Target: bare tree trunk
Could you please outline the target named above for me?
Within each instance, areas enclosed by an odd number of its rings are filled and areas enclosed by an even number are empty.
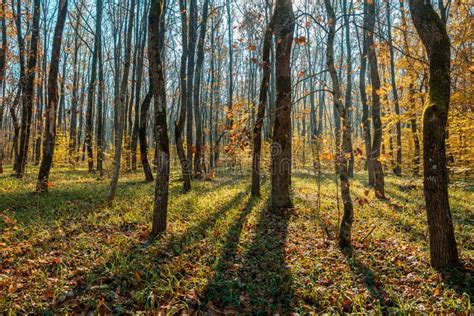
[[[448,178],[446,156],[445,137],[450,99],[450,60],[451,56],[450,43],[445,24],[437,14],[430,3],[422,0],[409,0],[409,6],[415,27],[426,49],[428,55],[430,76],[429,81],[429,101],[424,110],[423,123],[424,185],[424,191],[427,213],[430,238],[430,245],[431,265],[437,269],[443,269],[461,266],[458,254],[450,209],[448,193]]]
[[[347,8],[347,0],[343,0],[343,5],[345,29],[346,53],[346,61],[347,65],[346,78],[345,106],[346,110],[346,123],[349,127],[349,133],[352,133],[352,67],[352,51],[350,35],[350,22],[349,20],[350,8]],[[348,176],[353,178],[354,170],[354,156],[352,142],[352,137],[349,144],[350,156],[348,166]],[[351,3],[352,6],[352,0]]]
[[[373,161],[372,156],[372,146],[371,142],[372,138],[371,133],[371,127],[369,117],[369,106],[367,98],[366,85],[367,56],[367,20],[368,19],[364,18],[364,23],[362,36],[363,40],[362,48],[360,65],[359,84],[360,93],[362,109],[362,114],[363,136],[365,145],[366,157],[366,166],[368,173],[368,182],[369,186],[373,186],[375,178],[374,173]],[[364,2],[364,15],[368,14],[367,13],[367,4],[368,3]]]
[[[374,183],[375,193],[378,198],[385,198],[384,187],[384,175],[381,161],[380,160],[380,153],[382,142],[382,132],[381,113],[380,115],[381,108],[379,92],[381,87],[380,79],[378,71],[378,65],[376,51],[376,47],[374,39],[375,17],[375,5],[374,1],[365,0],[367,8],[365,19],[367,20],[367,39],[366,41],[368,54],[368,58],[370,69],[370,73],[372,85],[372,120],[374,129],[372,145],[372,159],[374,170]]]
[[[188,43],[187,76],[187,88],[186,105],[187,109],[186,132],[187,147],[186,150],[186,157],[188,161],[187,163],[190,164],[190,171],[192,170],[193,152],[193,84],[195,61],[195,52],[197,36],[196,27],[197,29],[197,0],[190,0],[189,18],[188,33]]]
[[[276,89],[277,97],[275,106],[276,110],[273,131],[273,140],[271,152],[272,165],[271,170],[272,174],[271,203],[273,209],[289,208],[293,206],[290,197],[291,169],[291,112],[292,94],[291,71],[290,64],[293,40],[293,34],[295,27],[295,19],[291,0],[277,0],[274,13],[274,33],[276,41]]]
[[[260,88],[258,109],[253,132],[253,145],[252,168],[252,179],[251,196],[260,196],[260,161],[262,138],[262,129],[268,95],[269,82],[271,71],[270,54],[272,42],[273,23],[271,19],[265,33],[262,52],[262,79]]]
[[[187,14],[185,0],[180,0],[180,6],[182,29],[182,52],[180,70],[180,80],[181,106],[177,124],[175,121],[175,139],[178,157],[180,161],[183,180],[183,188],[184,192],[189,192],[191,189],[191,166],[185,155],[183,138],[187,107],[187,84],[186,69],[188,54],[188,38],[187,34],[188,30],[187,23]]]
[[[194,76],[194,112],[196,135],[196,144],[194,160],[194,170],[198,177],[202,177],[204,163],[203,161],[204,157],[202,150],[203,136],[203,132],[201,119],[200,102],[201,77],[202,75],[202,67],[204,59],[204,43],[205,41],[208,13],[209,0],[205,0],[203,7],[199,38],[197,49],[197,57],[196,68]]]
[[[103,177],[104,175],[103,163],[104,159],[104,131],[103,122],[104,111],[103,107],[104,89],[104,77],[103,62],[102,39],[102,32],[101,27],[96,30],[98,34],[97,38],[98,40],[97,49],[98,59],[99,65],[98,74],[99,78],[97,86],[98,87],[97,100],[97,132],[96,136],[97,152],[97,171],[99,171],[99,177]],[[98,24],[102,25],[102,15],[103,7],[102,0],[97,0],[97,16]]]
[[[2,14],[1,21],[1,29],[2,45],[0,48],[0,91],[4,91],[3,87],[4,87],[3,83],[6,66],[7,39],[6,32],[6,23],[5,14]],[[3,173],[4,144],[3,123],[3,118],[5,107],[5,103],[4,100],[0,106],[0,174]],[[1,8],[2,12],[5,12],[5,0],[1,0]],[[2,94],[3,99],[4,99],[4,95]]]
[[[99,51],[100,32],[101,26],[99,19],[96,19],[94,47],[92,58],[91,70],[89,88],[88,86],[87,104],[85,126],[86,124],[85,139],[85,145],[87,150],[88,164],[88,170],[90,173],[94,172],[93,143],[92,144],[93,137],[93,115],[94,99],[94,95],[96,91],[97,79],[97,67]],[[99,5],[101,4],[97,1],[96,6],[98,11],[100,10]]]
[[[416,100],[414,96],[415,94],[414,85],[415,84],[411,83],[408,90],[409,96],[409,102],[411,105],[411,109],[413,112],[412,118],[410,120],[410,126],[414,143],[413,169],[413,173],[415,176],[419,175],[420,157],[420,149],[421,151],[420,141],[418,135],[417,119],[416,117],[415,108]],[[404,5],[404,1],[400,0],[401,18],[402,28],[407,31],[407,24]],[[404,49],[407,54],[410,55],[410,48],[409,46],[407,32],[402,32],[403,36],[404,44]]]
[[[164,30],[165,8],[166,4],[165,0],[152,0],[149,18],[149,43],[148,50],[150,65],[150,71],[152,83],[155,106],[155,137],[157,152],[157,171],[154,202],[154,209],[152,225],[151,238],[155,238],[166,230],[169,183],[170,162],[169,141],[167,128],[166,107],[166,89],[163,65],[163,53],[165,28]]]
[[[40,0],[34,0],[34,9],[32,29],[30,47],[30,51],[28,57],[28,63],[25,75],[25,84],[24,89],[22,92],[22,106],[21,129],[19,152],[16,163],[16,177],[21,178],[24,176],[28,153],[28,149],[31,127],[33,101],[34,85],[36,71],[38,52],[39,27],[40,7]],[[20,16],[20,11],[16,13]]]
[[[328,25],[329,30],[328,35],[326,55],[327,53],[327,64],[332,83],[333,97],[334,105],[342,123],[342,149],[338,151],[339,155],[336,158],[340,182],[341,194],[343,202],[344,211],[340,226],[339,237],[339,243],[342,248],[350,247],[351,243],[351,235],[353,219],[353,206],[350,193],[349,170],[347,156],[350,157],[351,149],[351,125],[347,113],[347,109],[342,102],[343,97],[340,87],[339,80],[334,61],[334,39],[336,31],[336,16],[330,0],[325,0],[325,5],[327,13]],[[341,129],[337,132],[336,137],[340,138]]]
[[[145,177],[145,182],[153,182],[153,176],[151,168],[148,159],[148,149],[146,133],[147,129],[147,125],[148,113],[150,107],[152,96],[153,98],[152,86],[144,99],[140,109],[140,125],[138,133],[139,133],[140,153],[141,161]]]
[[[397,115],[396,132],[396,141],[397,145],[396,152],[396,161],[395,165],[394,170],[395,175],[400,176],[402,175],[402,153],[401,132],[400,109],[399,100],[396,82],[395,72],[394,51],[392,43],[391,22],[391,12],[390,8],[391,4],[387,0],[386,5],[387,24],[388,32],[388,37],[390,56],[390,69],[392,92],[394,101],[395,109],[395,114]]]
[[[141,33],[139,45],[138,57],[137,74],[136,90],[135,105],[135,114],[133,126],[132,131],[131,152],[132,158],[132,170],[136,169],[137,154],[136,154],[138,142],[140,125],[140,107],[142,82],[144,63],[144,53],[147,34],[147,21],[146,17],[148,13],[147,10],[147,3],[143,12],[143,17],[141,29],[140,33]],[[147,182],[149,181],[149,177],[148,179],[145,170],[145,177]],[[151,182],[153,179],[151,177]]]
[[[59,4],[57,22],[55,28],[51,54],[51,60],[48,81],[48,100],[45,112],[46,116],[45,125],[45,132],[43,146],[43,155],[40,167],[36,191],[39,192],[44,192],[48,191],[48,185],[49,175],[53,159],[56,134],[56,112],[58,104],[58,81],[59,65],[61,52],[62,36],[65,24],[67,13],[68,0],[61,0]]]
[[[127,41],[125,49],[123,75],[120,90],[120,95],[117,100],[116,109],[118,113],[118,122],[114,154],[114,162],[108,197],[108,201],[111,202],[115,199],[117,185],[120,173],[121,163],[122,147],[126,113],[125,112],[125,108],[127,92],[128,79],[130,70],[131,61],[131,45],[135,6],[135,0],[131,0],[130,7],[130,11],[127,29]]]

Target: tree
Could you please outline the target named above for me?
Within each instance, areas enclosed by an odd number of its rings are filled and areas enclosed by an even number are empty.
[[[28,62],[25,74],[20,80],[24,82],[24,91],[22,88],[22,110],[21,127],[20,131],[21,133],[18,154],[15,165],[15,173],[16,177],[21,178],[24,176],[28,153],[28,148],[30,136],[33,107],[33,98],[38,52],[39,27],[40,9],[40,0],[34,0],[34,8],[32,28],[30,47],[28,57]],[[21,13],[19,9],[18,11],[18,20]],[[17,26],[17,31],[22,28]],[[20,47],[20,54],[22,54],[22,50]],[[20,8],[19,3],[18,1],[18,9]]]
[[[445,135],[450,101],[451,85],[450,79],[451,59],[450,41],[444,24],[429,2],[422,0],[410,0],[409,5],[414,24],[418,34],[427,52],[429,63],[429,93],[423,116],[423,141],[424,191],[430,239],[430,249],[431,265],[437,269],[453,268],[461,265],[458,254],[450,209],[448,191],[448,173],[447,169]]]
[[[262,131],[263,123],[267,101],[270,76],[271,72],[270,53],[272,42],[273,24],[272,17],[267,27],[264,38],[262,53],[262,61],[261,65],[262,69],[262,79],[260,87],[259,100],[256,118],[253,131],[253,145],[252,168],[252,177],[251,196],[260,196],[260,161],[262,137]]]
[[[387,32],[390,56],[390,68],[391,84],[393,97],[395,108],[395,114],[397,115],[396,126],[396,140],[397,144],[396,153],[396,161],[395,166],[393,170],[396,176],[401,176],[402,172],[402,147],[401,136],[402,138],[400,115],[400,111],[399,98],[397,88],[395,70],[394,51],[392,39],[392,31],[391,33],[392,26],[391,17],[390,2],[386,1],[387,28]]]
[[[178,157],[180,161],[183,180],[183,188],[184,192],[189,192],[191,189],[191,166],[189,162],[186,158],[186,155],[184,149],[184,144],[183,135],[186,118],[187,104],[187,84],[186,69],[188,54],[188,36],[187,15],[186,4],[185,0],[180,0],[179,3],[180,6],[181,20],[182,51],[180,69],[180,94],[181,106],[177,124],[175,121],[175,140]]]
[[[202,152],[203,135],[203,131],[201,118],[200,103],[201,77],[202,77],[202,68],[204,60],[204,46],[208,16],[208,12],[209,0],[205,0],[203,7],[199,38],[197,48],[197,59],[194,77],[194,88],[193,92],[194,104],[194,112],[196,135],[196,144],[194,160],[194,170],[197,175],[201,177],[203,170],[203,161],[204,156]]]
[[[140,156],[142,165],[145,177],[146,182],[153,182],[153,176],[151,168],[148,159],[148,148],[146,132],[147,130],[147,123],[148,113],[153,95],[152,88],[151,86],[148,92],[144,99],[140,108],[140,120],[139,125],[140,123],[138,134],[139,132]]]
[[[45,126],[43,148],[43,154],[40,166],[36,191],[38,192],[43,192],[48,191],[48,187],[49,175],[53,160],[54,151],[56,136],[56,115],[58,103],[58,80],[59,64],[64,27],[67,14],[68,0],[61,0],[58,7],[58,16],[55,28],[51,54],[51,59],[48,80],[48,100],[45,111]]]
[[[277,0],[274,13],[274,32],[276,43],[276,92],[277,96],[275,106],[275,119],[273,129],[273,139],[271,153],[271,170],[272,174],[271,201],[272,208],[277,209],[293,207],[290,197],[291,167],[291,112],[292,96],[291,69],[290,64],[293,39],[293,34],[295,26],[295,17],[293,12],[291,0]]]
[[[351,234],[353,218],[353,206],[350,193],[349,174],[349,167],[347,157],[350,157],[352,151],[351,126],[346,107],[342,103],[343,97],[340,87],[339,80],[334,61],[334,39],[336,31],[336,17],[334,9],[331,4],[330,0],[324,1],[327,12],[328,34],[326,54],[328,70],[332,80],[333,100],[336,111],[342,123],[342,149],[337,149],[338,155],[336,158],[336,164],[340,181],[341,194],[343,202],[344,210],[343,216],[341,222],[339,234],[339,245],[344,248],[351,246]],[[336,127],[336,133],[335,138],[340,139],[341,130]]]
[[[135,7],[135,0],[131,0],[130,7],[130,12],[128,20],[127,33],[127,39],[125,51],[124,62],[123,75],[120,90],[120,95],[115,106],[118,115],[117,126],[114,155],[114,162],[108,197],[108,201],[111,202],[115,199],[116,190],[120,173],[121,164],[122,148],[125,120],[125,107],[127,91],[128,80],[130,68],[132,35],[133,23],[135,15],[134,13]]]
[[[369,106],[367,98],[366,85],[367,57],[368,48],[367,45],[367,20],[368,19],[364,18],[362,33],[363,42],[362,45],[360,66],[359,81],[359,85],[360,95],[362,110],[362,115],[363,135],[365,147],[366,155],[366,166],[368,174],[368,182],[369,186],[373,186],[375,178],[374,173],[373,161],[372,156],[372,147],[371,126],[369,118]],[[364,16],[368,15],[367,14],[367,4],[368,3],[364,2]]]
[[[372,85],[372,114],[373,130],[374,130],[372,143],[371,145],[372,153],[371,157],[374,170],[374,187],[376,196],[380,198],[385,198],[384,187],[384,176],[382,164],[380,160],[380,154],[382,142],[382,132],[380,95],[381,84],[378,69],[378,64],[376,50],[376,44],[374,40],[375,16],[375,1],[365,0],[367,8],[365,16],[367,31],[367,37],[366,41],[370,74]]]
[[[96,135],[97,155],[97,170],[99,173],[99,177],[103,177],[104,173],[103,167],[104,155],[104,117],[104,108],[103,104],[104,94],[104,84],[105,86],[104,77],[103,52],[102,45],[102,30],[99,26],[96,30],[96,37],[98,41],[97,45],[98,63],[98,79],[97,86],[98,90],[97,97],[97,131]],[[97,25],[102,25],[102,17],[103,5],[102,0],[97,0]]]
[[[155,186],[154,207],[151,233],[149,237],[154,238],[166,230],[166,225],[168,201],[170,163],[169,140],[167,128],[166,105],[166,89],[163,62],[163,54],[165,27],[164,29],[166,0],[152,0],[149,16],[149,32],[148,53],[155,109],[155,139],[157,155],[157,173]]]
[[[6,65],[7,42],[6,29],[6,23],[5,14],[3,13],[0,21],[1,25],[1,37],[2,45],[0,48],[0,91],[2,91]],[[5,106],[5,102],[2,102],[2,105],[0,105],[0,174],[3,173],[4,144],[3,127],[3,118]],[[5,13],[5,5],[4,0],[2,0],[1,4],[1,11]]]

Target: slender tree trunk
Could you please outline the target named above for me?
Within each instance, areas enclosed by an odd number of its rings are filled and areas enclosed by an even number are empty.
[[[153,95],[151,86],[150,89],[143,101],[140,110],[140,124],[138,133],[139,133],[140,154],[141,160],[146,182],[153,182],[153,176],[151,168],[148,160],[148,156],[147,131],[147,127],[148,113]]]
[[[420,152],[421,149],[420,142],[418,135],[418,131],[416,114],[415,110],[416,106],[416,102],[414,85],[415,84],[411,83],[408,90],[409,96],[409,102],[411,106],[412,116],[410,120],[410,126],[414,143],[413,169],[413,173],[415,176],[419,176],[420,157],[421,153]],[[400,0],[401,17],[401,21],[403,30],[407,30],[407,24],[405,12],[404,1]],[[402,32],[403,36],[405,52],[410,56],[410,48],[409,46],[407,32]]]
[[[366,85],[367,56],[367,20],[368,19],[364,18],[364,23],[362,36],[363,40],[360,65],[359,82],[360,95],[362,108],[362,114],[363,136],[365,145],[366,157],[366,166],[368,173],[368,182],[369,186],[373,186],[375,180],[373,162],[372,156],[371,131],[371,127],[369,117],[369,106],[367,98]],[[367,13],[367,4],[368,3],[364,2],[364,15],[368,14]]]
[[[255,121],[253,133],[253,145],[252,168],[252,179],[251,196],[260,196],[260,160],[262,140],[262,130],[268,94],[269,82],[271,72],[270,53],[272,42],[272,35],[273,29],[272,20],[270,20],[265,33],[262,52],[262,79],[260,88],[259,101],[256,120]]]
[[[348,117],[347,108],[343,105],[342,100],[343,99],[338,76],[335,66],[334,57],[334,39],[336,31],[336,16],[330,0],[325,0],[325,5],[327,13],[328,25],[329,30],[328,35],[326,55],[327,59],[327,64],[332,83],[333,97],[334,105],[342,123],[342,150],[338,151],[339,155],[336,158],[340,183],[341,194],[343,202],[344,211],[340,226],[339,237],[339,243],[341,247],[346,248],[351,246],[351,235],[353,219],[353,206],[350,192],[348,156],[350,157],[351,149],[351,130],[350,121]],[[341,129],[337,133],[336,138],[340,138]]]
[[[99,177],[104,177],[104,171],[103,165],[104,157],[104,118],[103,120],[104,112],[103,102],[104,98],[104,84],[105,86],[104,77],[103,62],[102,39],[102,30],[100,26],[96,31],[98,33],[97,37],[98,41],[97,45],[98,63],[98,76],[97,89],[98,87],[97,100],[97,131],[96,135],[97,153],[97,170],[99,173]],[[102,25],[102,19],[103,5],[102,0],[97,0],[97,15],[96,19],[98,24]]]
[[[132,35],[135,7],[135,0],[131,0],[130,7],[130,11],[127,29],[127,40],[125,50],[123,74],[120,90],[120,97],[117,99],[116,110],[118,114],[118,122],[114,154],[114,162],[108,197],[109,204],[115,199],[116,191],[119,177],[121,165],[122,147],[126,115],[125,108],[126,103],[128,79],[130,70],[131,60],[131,47]]]
[[[58,81],[59,65],[61,52],[62,36],[65,24],[67,13],[68,0],[61,0],[59,4],[57,22],[55,28],[51,54],[51,60],[48,81],[48,100],[45,112],[46,116],[45,125],[45,132],[43,146],[43,156],[41,162],[38,178],[36,192],[44,192],[48,190],[48,186],[49,174],[53,160],[56,132],[56,112],[58,104]]]
[[[391,12],[390,8],[391,4],[386,0],[386,9],[387,21],[388,37],[390,56],[390,69],[392,92],[394,101],[395,109],[395,114],[397,115],[396,132],[396,141],[397,145],[396,152],[396,161],[395,165],[394,170],[395,175],[400,176],[402,175],[402,155],[401,130],[400,109],[399,100],[396,82],[395,72],[394,51],[392,43],[391,22]]]
[[[461,265],[458,254],[450,209],[448,193],[448,177],[446,155],[445,138],[450,99],[450,60],[451,56],[450,43],[445,24],[437,14],[430,3],[422,0],[409,0],[409,6],[415,27],[426,49],[429,61],[429,99],[424,110],[423,121],[424,191],[427,213],[430,238],[430,247],[431,265],[437,269],[455,268]]]
[[[346,112],[346,123],[349,127],[349,133],[353,134],[352,133],[352,68],[352,51],[350,33],[350,22],[349,20],[350,8],[347,8],[347,0],[343,0],[343,6],[345,25],[345,29],[346,55],[346,61],[347,65],[346,78],[345,104]],[[349,146],[350,148],[350,155],[348,163],[348,176],[353,178],[354,170],[354,156],[352,142],[352,137],[351,137]],[[352,0],[351,5],[352,7]]]
[[[166,88],[163,64],[163,53],[165,28],[164,30],[165,8],[166,4],[165,0],[152,0],[149,18],[149,43],[148,50],[150,65],[150,71],[152,83],[155,106],[155,137],[157,152],[157,171],[154,202],[154,209],[152,225],[151,238],[155,238],[166,230],[169,183],[170,162],[169,141],[167,128],[166,111]]]
[[[98,58],[99,52],[100,30],[102,26],[100,23],[99,19],[96,19],[94,47],[92,59],[90,79],[90,83],[88,89],[87,101],[86,118],[85,122],[86,127],[85,136],[85,145],[87,150],[88,164],[88,170],[90,173],[94,172],[93,143],[92,144],[93,137],[93,120],[94,96],[96,92],[97,79],[97,68]],[[100,3],[96,2],[97,12],[101,10],[99,7]],[[118,76],[118,73],[115,74]]]
[[[372,85],[372,119],[374,131],[372,145],[372,159],[374,170],[374,183],[375,193],[378,198],[385,198],[384,187],[384,175],[381,161],[380,160],[380,152],[382,144],[381,106],[379,93],[381,86],[378,69],[378,65],[376,51],[376,45],[374,39],[375,17],[375,5],[374,1],[365,0],[367,7],[366,15],[365,17],[367,21],[367,40],[366,40],[368,55],[367,53],[370,69],[370,73]]]
[[[273,131],[273,140],[271,152],[272,165],[271,167],[272,177],[271,200],[272,208],[277,209],[293,207],[290,197],[291,169],[291,110],[292,96],[291,69],[290,64],[293,40],[293,34],[295,27],[295,19],[291,0],[277,0],[275,6],[273,27],[276,43],[276,92],[277,96],[275,106],[276,110]]]
[[[40,0],[34,0],[34,8],[32,29],[30,47],[28,58],[28,63],[25,75],[25,86],[22,92],[22,106],[21,129],[19,152],[16,163],[16,177],[20,178],[24,177],[27,160],[29,140],[30,136],[33,105],[33,98],[38,52],[39,27],[40,7]],[[20,16],[20,10],[16,13]]]
[[[200,93],[201,85],[202,69],[204,58],[204,43],[205,41],[208,13],[209,0],[205,0],[203,7],[199,38],[197,49],[197,57],[196,68],[194,76],[194,114],[196,134],[196,144],[194,160],[194,170],[197,176],[202,177],[204,162],[203,163],[204,156],[202,151],[203,133],[200,106]]]
[[[186,150],[186,157],[188,161],[187,163],[190,164],[190,170],[192,170],[193,152],[193,88],[193,84],[195,61],[195,52],[197,36],[196,27],[197,29],[197,0],[190,0],[189,20],[188,31],[188,48],[187,71],[187,88],[186,105],[187,109],[186,132],[187,147]]]
[[[2,14],[1,21],[1,29],[2,45],[0,48],[0,91],[2,91],[2,96],[4,100],[3,86],[4,87],[3,83],[6,66],[7,39],[6,32],[6,23],[5,14]],[[3,100],[0,106],[0,174],[3,173],[4,146],[3,122],[3,118],[5,107],[5,103]],[[1,8],[2,12],[5,12],[5,0],[1,0]]]
[[[136,87],[135,108],[135,114],[133,126],[132,131],[131,152],[132,158],[132,170],[136,169],[137,154],[136,154],[139,135],[140,123],[140,108],[141,94],[142,82],[144,63],[144,53],[147,33],[146,29],[147,29],[146,19],[147,13],[147,6],[145,6],[142,23],[141,29],[140,44],[139,42],[140,48],[138,54],[137,77]],[[147,182],[149,181],[145,170],[145,177]],[[151,182],[153,179],[151,177]]]
[[[183,182],[183,188],[184,192],[189,192],[191,189],[191,166],[189,162],[186,158],[186,155],[184,149],[184,142],[183,138],[187,107],[187,84],[186,69],[188,54],[188,41],[187,12],[185,2],[185,0],[180,0],[180,6],[182,30],[182,52],[180,68],[180,92],[181,106],[177,124],[175,121],[175,139],[178,157],[179,158],[182,172]]]

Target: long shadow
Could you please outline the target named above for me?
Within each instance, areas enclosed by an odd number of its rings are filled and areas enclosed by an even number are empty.
[[[230,233],[227,243],[220,257],[215,275],[209,282],[204,301],[208,303],[202,309],[209,309],[209,302],[218,309],[236,308],[243,313],[260,314],[288,313],[292,310],[290,305],[293,295],[291,274],[286,265],[284,249],[287,233],[288,223],[291,216],[291,210],[271,211],[265,206],[260,213],[256,227],[255,237],[244,256],[239,260],[236,256],[232,256],[231,252],[235,252],[238,241],[234,238],[243,224],[236,223],[234,233]],[[245,212],[241,217],[245,218]]]
[[[66,307],[76,300],[78,296],[97,290],[97,287],[106,285],[107,288],[116,289],[116,294],[121,295],[169,281],[162,274],[162,267],[170,262],[179,255],[191,251],[193,246],[199,246],[199,242],[206,238],[209,230],[216,225],[219,219],[224,217],[241,202],[245,195],[244,192],[240,192],[222,207],[189,228],[183,234],[168,236],[164,235],[162,240],[155,243],[150,243],[145,240],[114,256],[108,261],[82,276],[77,280],[77,284],[68,298],[55,304],[53,308],[55,310]],[[106,305],[134,310],[144,306],[135,306],[129,302],[122,305],[118,304],[116,296],[104,297]],[[76,307],[78,312],[92,311],[94,307],[81,304]],[[173,274],[174,280],[184,277],[186,270]],[[112,312],[120,312],[120,310],[114,310]],[[140,275],[138,280],[136,274]]]
[[[371,299],[377,302],[378,307],[380,312],[384,314],[388,313],[388,308],[395,306],[395,302],[391,299],[386,291],[385,292],[384,284],[378,280],[377,274],[365,264],[357,258],[353,250],[354,249],[347,249],[342,251],[346,257],[348,265],[356,276],[361,277],[365,287],[369,292]],[[350,310],[344,310],[344,312],[353,312]]]

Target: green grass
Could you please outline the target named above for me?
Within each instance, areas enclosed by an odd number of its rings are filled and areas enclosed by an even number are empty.
[[[116,202],[111,206],[105,204],[109,180],[100,180],[83,170],[53,169],[50,193],[43,196],[34,196],[35,169],[23,181],[0,175],[0,312],[80,312],[87,311],[112,313],[145,311],[173,313],[190,312],[220,312],[253,314],[326,312],[333,313],[373,311],[379,313],[434,312],[469,312],[473,287],[474,235],[472,205],[474,194],[465,184],[453,183],[450,190],[452,210],[459,250],[470,271],[441,275],[430,268],[427,232],[421,179],[386,177],[387,201],[378,201],[371,191],[367,197],[368,203],[361,201],[366,197],[365,174],[358,174],[352,181],[352,195],[355,202],[355,219],[353,231],[354,254],[349,257],[339,250],[335,238],[342,210],[338,211],[335,176],[324,175],[321,184],[321,209],[318,210],[317,179],[310,173],[298,172],[292,177],[294,209],[276,213],[268,210],[269,180],[264,180],[262,199],[249,198],[249,175],[219,176],[211,181],[194,181],[192,193],[182,194],[178,173],[171,174],[168,232],[155,242],[148,242],[153,203],[153,184],[144,183],[140,172],[124,174],[119,183]]]

